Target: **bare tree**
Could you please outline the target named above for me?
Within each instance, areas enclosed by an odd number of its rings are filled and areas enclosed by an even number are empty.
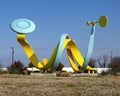
[[[117,57],[116,55],[115,57],[111,58],[111,62],[110,62],[108,67],[112,68],[113,69],[120,68],[120,56]]]
[[[36,67],[30,62],[28,65],[29,68]]]
[[[109,57],[108,55],[103,55],[103,56],[98,58],[97,61],[98,66],[101,68],[107,68],[108,67]]]
[[[96,66],[96,60],[91,58],[88,64],[90,67],[95,68]]]
[[[1,63],[0,66],[1,69],[3,67]]]

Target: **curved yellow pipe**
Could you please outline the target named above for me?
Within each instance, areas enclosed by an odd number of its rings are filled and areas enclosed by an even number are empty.
[[[39,61],[39,60],[35,54],[34,51],[30,45],[25,39],[26,35],[24,34],[18,34],[17,37],[18,42],[21,44],[26,54],[32,63],[32,65],[33,63],[35,67],[36,66],[38,68],[43,68],[44,67],[42,63],[40,62]]]
[[[25,36],[27,35],[23,34],[18,34],[17,41],[18,39],[18,41],[22,46],[26,54],[34,66],[40,69],[48,69],[53,67],[54,61],[55,61],[59,46],[59,42],[60,43],[59,41],[54,51],[53,52],[53,53],[50,59],[48,61],[45,57],[43,60],[43,63],[41,63],[35,54],[34,50],[32,48],[28,42],[26,41]],[[68,56],[68,58],[72,68],[73,68],[74,71],[79,72],[81,71],[75,63],[74,59],[75,61],[76,59],[76,61],[80,67],[82,67],[84,62],[84,58],[82,57],[81,53],[78,48],[74,41],[68,37],[67,33],[66,36],[65,41],[63,47],[62,51],[63,50],[66,48]],[[87,66],[87,70],[96,70],[96,68],[92,68],[89,66]]]
[[[84,62],[84,60],[83,56],[82,56],[80,51],[79,50],[79,49],[74,41],[74,40],[68,38],[70,37],[67,37],[65,41],[64,47],[67,49],[68,58],[72,68],[73,68],[73,70],[77,72],[81,72],[81,70],[77,67],[79,66],[82,67]],[[93,68],[89,66],[88,65],[86,69],[89,70],[93,70],[94,71],[98,69],[94,68]],[[78,65],[78,66],[75,64],[75,59],[76,61]]]

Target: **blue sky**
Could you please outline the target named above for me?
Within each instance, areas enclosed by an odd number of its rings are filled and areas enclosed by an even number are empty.
[[[14,47],[15,49],[15,60],[20,60],[24,63],[28,63],[29,61],[24,52],[22,48],[16,39],[17,34],[13,32],[10,28],[10,23],[14,20],[20,18],[24,18],[32,20],[36,25],[36,29],[33,33],[27,34],[27,39],[35,50],[36,53],[40,59],[40,62],[42,57],[47,57],[48,59],[51,55],[56,45],[60,38],[63,33],[68,33],[71,38],[75,40],[77,44],[83,55],[84,57],[86,53],[87,52],[82,49],[87,49],[91,27],[86,25],[86,21],[90,20],[91,21],[96,21],[100,18],[99,17],[103,15],[107,16],[109,20],[109,24],[106,28],[102,28],[97,25],[96,28],[94,51],[92,57],[95,58],[103,54],[109,54],[111,50],[107,50],[110,49],[114,50],[112,49],[119,50],[114,53],[115,54],[120,55],[120,43],[119,45],[120,37],[120,23],[119,25],[120,19],[120,11],[119,13],[120,5],[120,0],[0,0],[0,34],[1,32],[0,39],[1,42],[0,47],[0,63],[2,63],[2,65],[10,65],[11,59],[11,51],[10,47]],[[67,61],[66,53],[64,51],[62,59],[63,63]]]

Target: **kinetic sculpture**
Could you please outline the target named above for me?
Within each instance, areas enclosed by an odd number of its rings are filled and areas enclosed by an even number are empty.
[[[101,27],[105,27],[108,23],[108,21],[107,17],[103,16],[101,16],[99,20],[100,21],[94,22],[87,22],[87,26],[88,25],[92,24],[92,28],[91,32],[90,37],[88,48],[87,54],[85,58],[86,59],[84,59],[75,42],[75,41],[70,38],[69,38],[68,34],[64,34],[62,35],[60,40],[56,46],[50,58],[51,59],[43,58],[42,63],[39,60],[36,55],[34,51],[26,39],[26,34],[29,33],[33,32],[35,29],[35,24],[31,21],[27,19],[19,19],[15,20],[11,23],[11,27],[13,31],[14,31],[18,34],[17,37],[18,42],[20,43],[24,50],[26,54],[34,66],[40,69],[46,69],[55,70],[57,69],[63,52],[65,48],[66,48],[68,56],[69,61],[71,66],[75,72],[83,72],[87,69],[89,73],[91,69],[93,72],[97,70],[97,68],[92,68],[89,66],[88,65],[89,62],[92,54],[94,42],[95,28],[95,27],[98,22]],[[81,68],[77,68],[79,67],[75,64],[75,59],[76,61]]]

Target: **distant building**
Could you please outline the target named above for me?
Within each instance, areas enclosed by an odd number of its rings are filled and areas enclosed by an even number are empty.
[[[65,67],[61,70],[63,71],[72,72],[73,73],[75,71],[71,68],[73,67]]]
[[[110,68],[97,68],[97,73],[100,74],[103,72],[106,72],[112,69]]]
[[[28,71],[35,72],[40,72],[40,69],[36,68],[37,67],[33,67],[31,68],[27,68]]]

